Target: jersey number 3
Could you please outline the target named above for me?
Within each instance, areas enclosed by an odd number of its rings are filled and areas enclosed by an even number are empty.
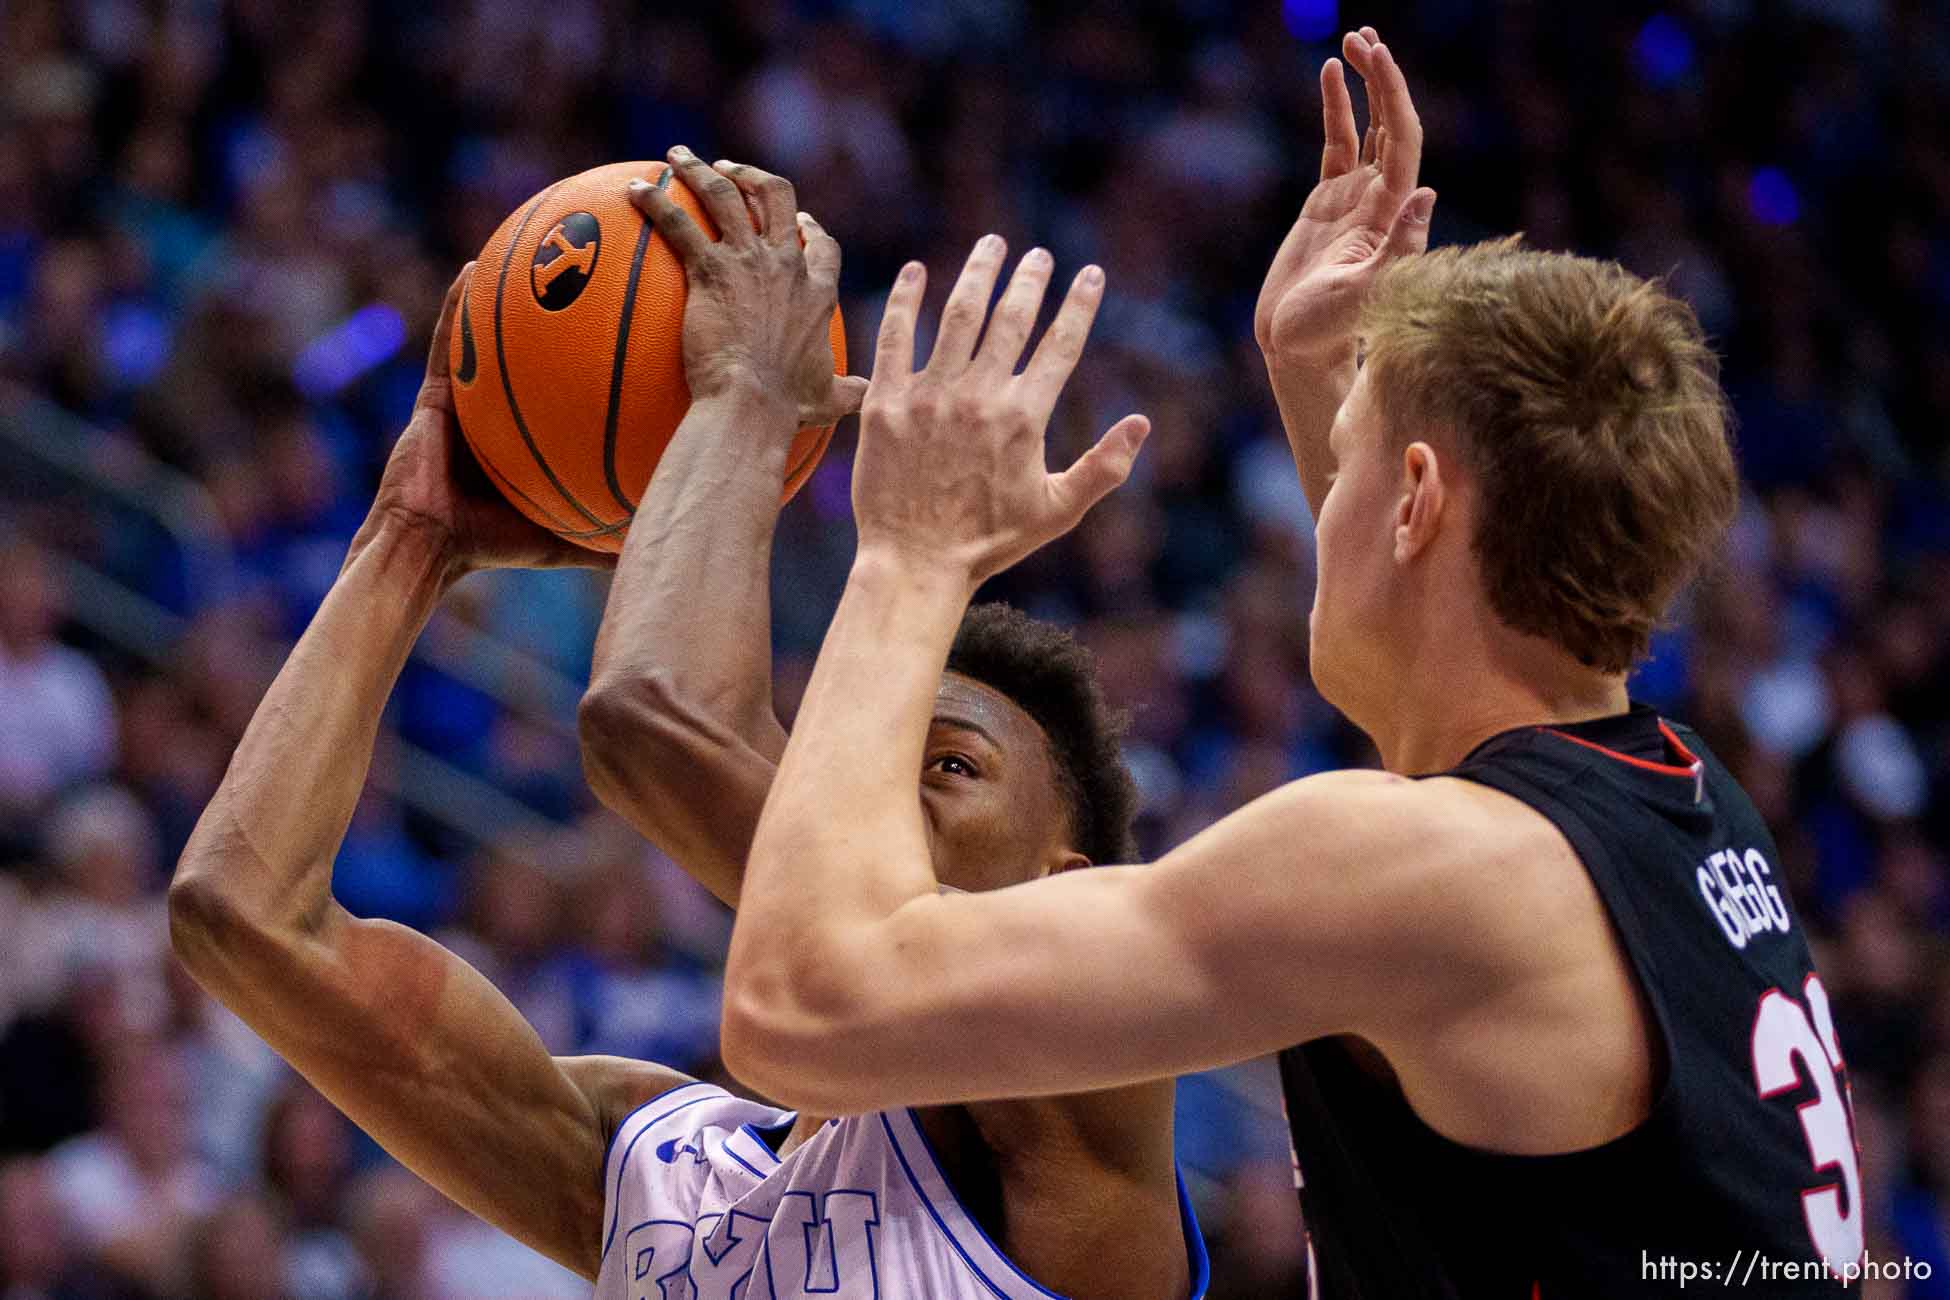
[[[1776,988],[1764,993],[1757,1008],[1752,1039],[1754,1078],[1762,1099],[1771,1098],[1811,1082],[1815,1096],[1797,1108],[1815,1172],[1839,1170],[1840,1180],[1803,1192],[1801,1199],[1811,1241],[1834,1277],[1855,1276],[1865,1247],[1860,1176],[1850,1106],[1839,1077],[1842,1059],[1828,998],[1819,977],[1810,973],[1804,987],[1807,1007]]]

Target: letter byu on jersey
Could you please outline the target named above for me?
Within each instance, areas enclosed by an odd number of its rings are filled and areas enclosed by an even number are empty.
[[[606,1163],[604,1248],[595,1300],[793,1300],[815,1296],[851,1300],[1052,1300],[1052,1294],[1016,1269],[962,1209],[947,1185],[911,1111],[893,1111],[832,1121],[781,1161],[759,1133],[789,1126],[792,1115],[733,1096],[709,1084],[692,1083],[670,1090],[636,1110],[616,1131]],[[1181,1206],[1196,1299],[1205,1293],[1208,1270],[1204,1246],[1181,1183]]]

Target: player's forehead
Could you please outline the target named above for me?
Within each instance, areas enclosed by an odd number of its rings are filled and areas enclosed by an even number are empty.
[[[1006,752],[1025,748],[1042,749],[1045,743],[1041,728],[1029,714],[1002,692],[987,684],[953,671],[945,671],[937,689],[933,720],[936,727],[972,730]]]

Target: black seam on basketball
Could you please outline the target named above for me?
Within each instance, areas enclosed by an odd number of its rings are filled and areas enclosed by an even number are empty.
[[[468,438],[456,412],[454,418],[469,452],[477,464],[508,493],[524,502],[549,521],[548,526],[559,535],[568,536],[574,535],[566,530],[566,525],[552,512],[531,497],[496,467],[483,449]],[[463,327],[468,323],[468,304],[471,297],[471,277],[470,282],[463,290],[462,319]],[[471,335],[463,338],[464,365],[473,349]]]
[[[472,276],[464,287],[459,324],[462,346],[461,366],[453,372],[453,379],[463,385],[471,385],[476,377],[478,360],[476,344],[471,325],[470,303]]]
[[[559,535],[566,537],[574,535],[556,515],[531,497],[496,467],[484,452],[469,440],[468,447],[476,461],[489,476],[505,491],[520,499],[549,521],[547,526]]]
[[[652,231],[650,223],[646,219],[642,223],[627,278],[614,350],[612,371],[603,436],[603,467],[606,483],[614,499],[629,515],[634,513],[637,504],[626,497],[616,473],[616,437],[621,393],[634,308],[642,265]]]
[[[551,525],[550,530],[557,536],[567,540],[585,540],[614,534],[626,530],[630,521],[623,521],[591,530],[574,530],[558,525]],[[538,511],[553,520],[554,516],[541,505],[530,497],[485,458],[476,455],[486,473],[509,492],[533,506]]]
[[[506,281],[513,254],[535,213],[562,181],[542,193],[531,205],[508,242],[497,283],[494,307],[494,329],[497,363],[506,399],[518,432],[537,466],[565,501],[588,522],[600,529],[612,526],[588,510],[566,487],[548,464],[527,428],[514,393],[505,355],[503,333],[503,305]],[[565,532],[564,536],[576,536]]]
[[[556,515],[530,496],[496,467],[486,453],[471,441],[464,439],[477,464],[506,491],[529,505],[549,520],[548,527],[557,535],[566,539],[584,539],[606,535],[626,529],[628,520],[591,530],[574,530],[565,525]]]

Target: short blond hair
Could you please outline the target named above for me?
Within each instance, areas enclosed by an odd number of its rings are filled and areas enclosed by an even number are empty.
[[[1370,381],[1386,423],[1401,442],[1441,428],[1455,433],[1478,486],[1482,509],[1472,541],[1491,606],[1506,625],[1548,639],[1594,669],[1623,673],[1642,657],[1671,600],[1713,552],[1737,508],[1739,490],[1717,360],[1688,304],[1612,262],[1525,249],[1515,237],[1402,259],[1383,271],[1360,325]]]

